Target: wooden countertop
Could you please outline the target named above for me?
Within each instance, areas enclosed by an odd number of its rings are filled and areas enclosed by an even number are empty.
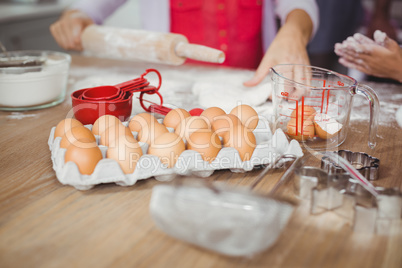
[[[350,224],[333,214],[310,215],[302,202],[274,246],[260,254],[249,258],[234,258],[220,255],[171,238],[156,228],[149,214],[149,204],[152,187],[160,183],[153,179],[143,180],[128,188],[111,184],[99,185],[88,191],[79,191],[70,186],[64,186],[59,183],[53,170],[47,141],[51,128],[64,119],[71,108],[68,96],[64,103],[52,108],[22,113],[0,112],[0,253],[0,267],[402,267],[402,221],[396,221],[390,228],[391,235],[376,235],[352,231]],[[367,120],[351,120],[351,126],[346,142],[339,148],[354,151],[363,151],[381,160],[380,179],[373,183],[378,186],[402,188],[401,177],[402,155],[402,130],[394,119],[380,125],[378,144],[374,151],[367,148]],[[69,88],[79,79],[80,70],[91,67],[110,68],[115,72],[122,70],[141,70],[145,66],[132,63],[95,59],[73,56]],[[402,93],[402,85],[369,83],[379,91],[380,101],[389,106],[402,105],[402,98],[392,97]],[[228,171],[217,171],[209,179],[227,181],[234,184],[250,184],[261,170],[255,170],[247,173],[232,173]],[[266,178],[256,191],[268,192],[282,173],[276,171],[270,180]],[[158,67],[186,72],[186,67]]]

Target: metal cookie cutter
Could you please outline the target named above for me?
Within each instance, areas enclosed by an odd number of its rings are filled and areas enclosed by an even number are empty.
[[[384,188],[376,187],[376,196],[368,191],[356,180],[350,177],[348,173],[329,174],[324,170],[317,168],[308,166],[304,166],[295,170],[295,190],[298,197],[310,201],[310,211],[312,215],[328,212],[332,212],[345,219],[353,226],[353,230],[358,232],[384,234],[388,234],[392,223],[401,219],[402,211],[402,194],[400,190],[396,188]]]
[[[347,150],[340,150],[335,152],[352,164],[366,179],[373,181],[379,179],[379,168],[380,160],[365,153],[361,152],[354,152]],[[345,173],[343,169],[327,157],[325,155],[321,160],[321,168],[325,170],[330,174]]]

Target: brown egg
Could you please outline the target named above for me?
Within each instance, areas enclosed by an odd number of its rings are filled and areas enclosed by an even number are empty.
[[[79,170],[81,174],[89,175],[92,174],[97,164],[102,158],[102,154],[96,143],[90,140],[78,140],[69,145],[66,151],[65,156],[65,163],[72,161],[77,165]]]
[[[180,123],[182,121],[186,118],[191,117],[190,113],[184,109],[178,108],[170,111],[169,112],[165,117],[163,121],[163,124],[167,127],[169,127],[175,129]]]
[[[185,145],[181,137],[174,133],[167,132],[159,136],[150,146],[148,150],[148,154],[154,155],[158,157],[163,164],[167,165],[168,168],[172,168],[176,163],[180,155],[185,149]]]
[[[205,109],[201,114],[201,116],[205,117],[210,123],[212,125],[213,122],[216,117],[223,115],[227,114],[226,113],[225,111],[218,107],[212,107]]]
[[[63,135],[60,143],[60,147],[62,148],[66,148],[77,140],[87,139],[96,142],[96,139],[92,132],[87,128],[83,126],[78,126],[72,128]]]
[[[105,131],[108,128],[112,126],[120,124],[122,125],[122,122],[116,117],[112,115],[104,115],[100,117],[94,122],[92,129],[92,133],[95,135],[99,135]]]
[[[242,124],[239,118],[236,116],[232,114],[224,114],[226,115],[221,115],[216,117],[212,124],[212,130],[216,132],[220,137],[224,136],[226,132],[231,131],[233,131],[234,127],[235,127]]]
[[[106,154],[106,158],[116,160],[122,170],[125,174],[129,174],[133,173],[142,154],[142,149],[138,143],[135,139],[125,135],[120,135],[122,136],[118,136],[114,144],[108,148]]]
[[[294,110],[293,111],[291,114],[291,118],[296,118],[299,120],[306,120],[312,117],[316,112],[316,111],[314,108],[314,107],[307,105],[298,105],[298,108]]]
[[[326,114],[317,113],[314,117],[314,122],[315,132],[318,137],[322,139],[328,139],[333,137],[337,135],[341,130],[343,126],[341,123],[340,123],[335,119]]]
[[[257,127],[259,119],[257,113],[251,106],[247,105],[240,105],[234,108],[233,108],[230,114],[232,114],[238,117],[244,126],[251,130],[253,130]]]
[[[151,125],[144,127],[140,130],[137,137],[138,141],[150,144],[157,138],[162,134],[169,132],[165,126],[159,123],[155,122],[151,123]]]
[[[56,127],[54,134],[54,138],[58,137],[62,137],[67,131],[74,127],[79,126],[83,126],[83,124],[79,121],[75,119],[71,118],[67,118],[61,121],[60,121]]]
[[[234,127],[232,131],[226,132],[223,138],[223,143],[225,147],[231,147],[235,148],[238,152],[242,161],[246,161],[250,160],[256,146],[256,139],[252,131],[240,124]]]
[[[131,131],[134,132],[140,132],[141,129],[154,123],[159,123],[155,117],[152,114],[148,113],[139,113],[141,114],[136,114],[135,116],[131,118],[128,126]]]
[[[194,132],[200,129],[210,130],[210,126],[208,122],[203,117],[197,116],[192,116],[185,119],[181,122],[180,123],[175,130],[176,131],[174,132],[182,138],[188,139],[189,135]]]
[[[210,130],[206,130],[202,131],[196,131],[191,134],[187,142],[187,149],[196,151],[200,153],[204,161],[212,162],[215,159],[222,147],[221,142],[218,135]]]
[[[109,144],[118,138],[119,136],[124,135],[132,136],[133,137],[132,133],[128,127],[126,127],[123,125],[117,124],[119,125],[114,125],[108,128],[102,133],[100,135],[100,142],[99,140],[100,145],[109,146]]]
[[[305,120],[301,126],[300,121],[301,120],[297,120],[300,123],[296,124],[296,119],[295,118],[291,118],[287,125],[287,133],[289,137],[295,139],[299,141],[304,141],[310,138],[310,139],[314,137],[315,133],[314,124],[312,120],[310,119]],[[296,130],[297,128],[297,132],[296,134]]]

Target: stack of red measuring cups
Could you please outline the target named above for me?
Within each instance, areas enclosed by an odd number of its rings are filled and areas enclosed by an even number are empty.
[[[138,78],[121,83],[114,86],[101,86],[90,88],[81,89],[76,91],[71,94],[73,110],[75,118],[84,124],[93,124],[100,116],[108,114],[116,116],[122,121],[128,120],[131,114],[132,108],[132,97],[134,92],[140,92],[139,100],[142,107],[145,111],[151,112],[155,112],[165,115],[172,109],[162,106],[164,100],[159,92],[162,80],[160,73],[154,69],[148,69]],[[145,106],[143,97],[145,93],[151,95],[156,94],[160,99],[160,104],[153,103],[148,107]],[[155,72],[159,79],[159,84],[157,87],[150,85],[150,82],[144,77],[151,72]]]

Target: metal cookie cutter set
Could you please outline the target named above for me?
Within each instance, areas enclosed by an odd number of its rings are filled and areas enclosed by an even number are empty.
[[[295,190],[297,197],[310,201],[310,210],[311,214],[319,214],[330,211],[342,217],[352,224],[354,231],[382,234],[387,234],[393,221],[401,219],[402,211],[402,192],[397,188],[389,188],[375,187],[368,181],[378,179],[379,159],[370,156],[364,153],[360,153],[347,151],[340,151],[333,153],[326,153],[321,160],[321,168],[306,166],[302,166],[295,170]]]
[[[359,152],[354,152],[347,150],[340,150],[336,153],[340,156],[344,158],[349,162],[367,179],[372,181],[379,179],[379,168],[380,160],[365,153]],[[324,156],[321,161],[321,169],[325,170],[330,174],[346,173],[345,171],[333,161],[328,157]]]

